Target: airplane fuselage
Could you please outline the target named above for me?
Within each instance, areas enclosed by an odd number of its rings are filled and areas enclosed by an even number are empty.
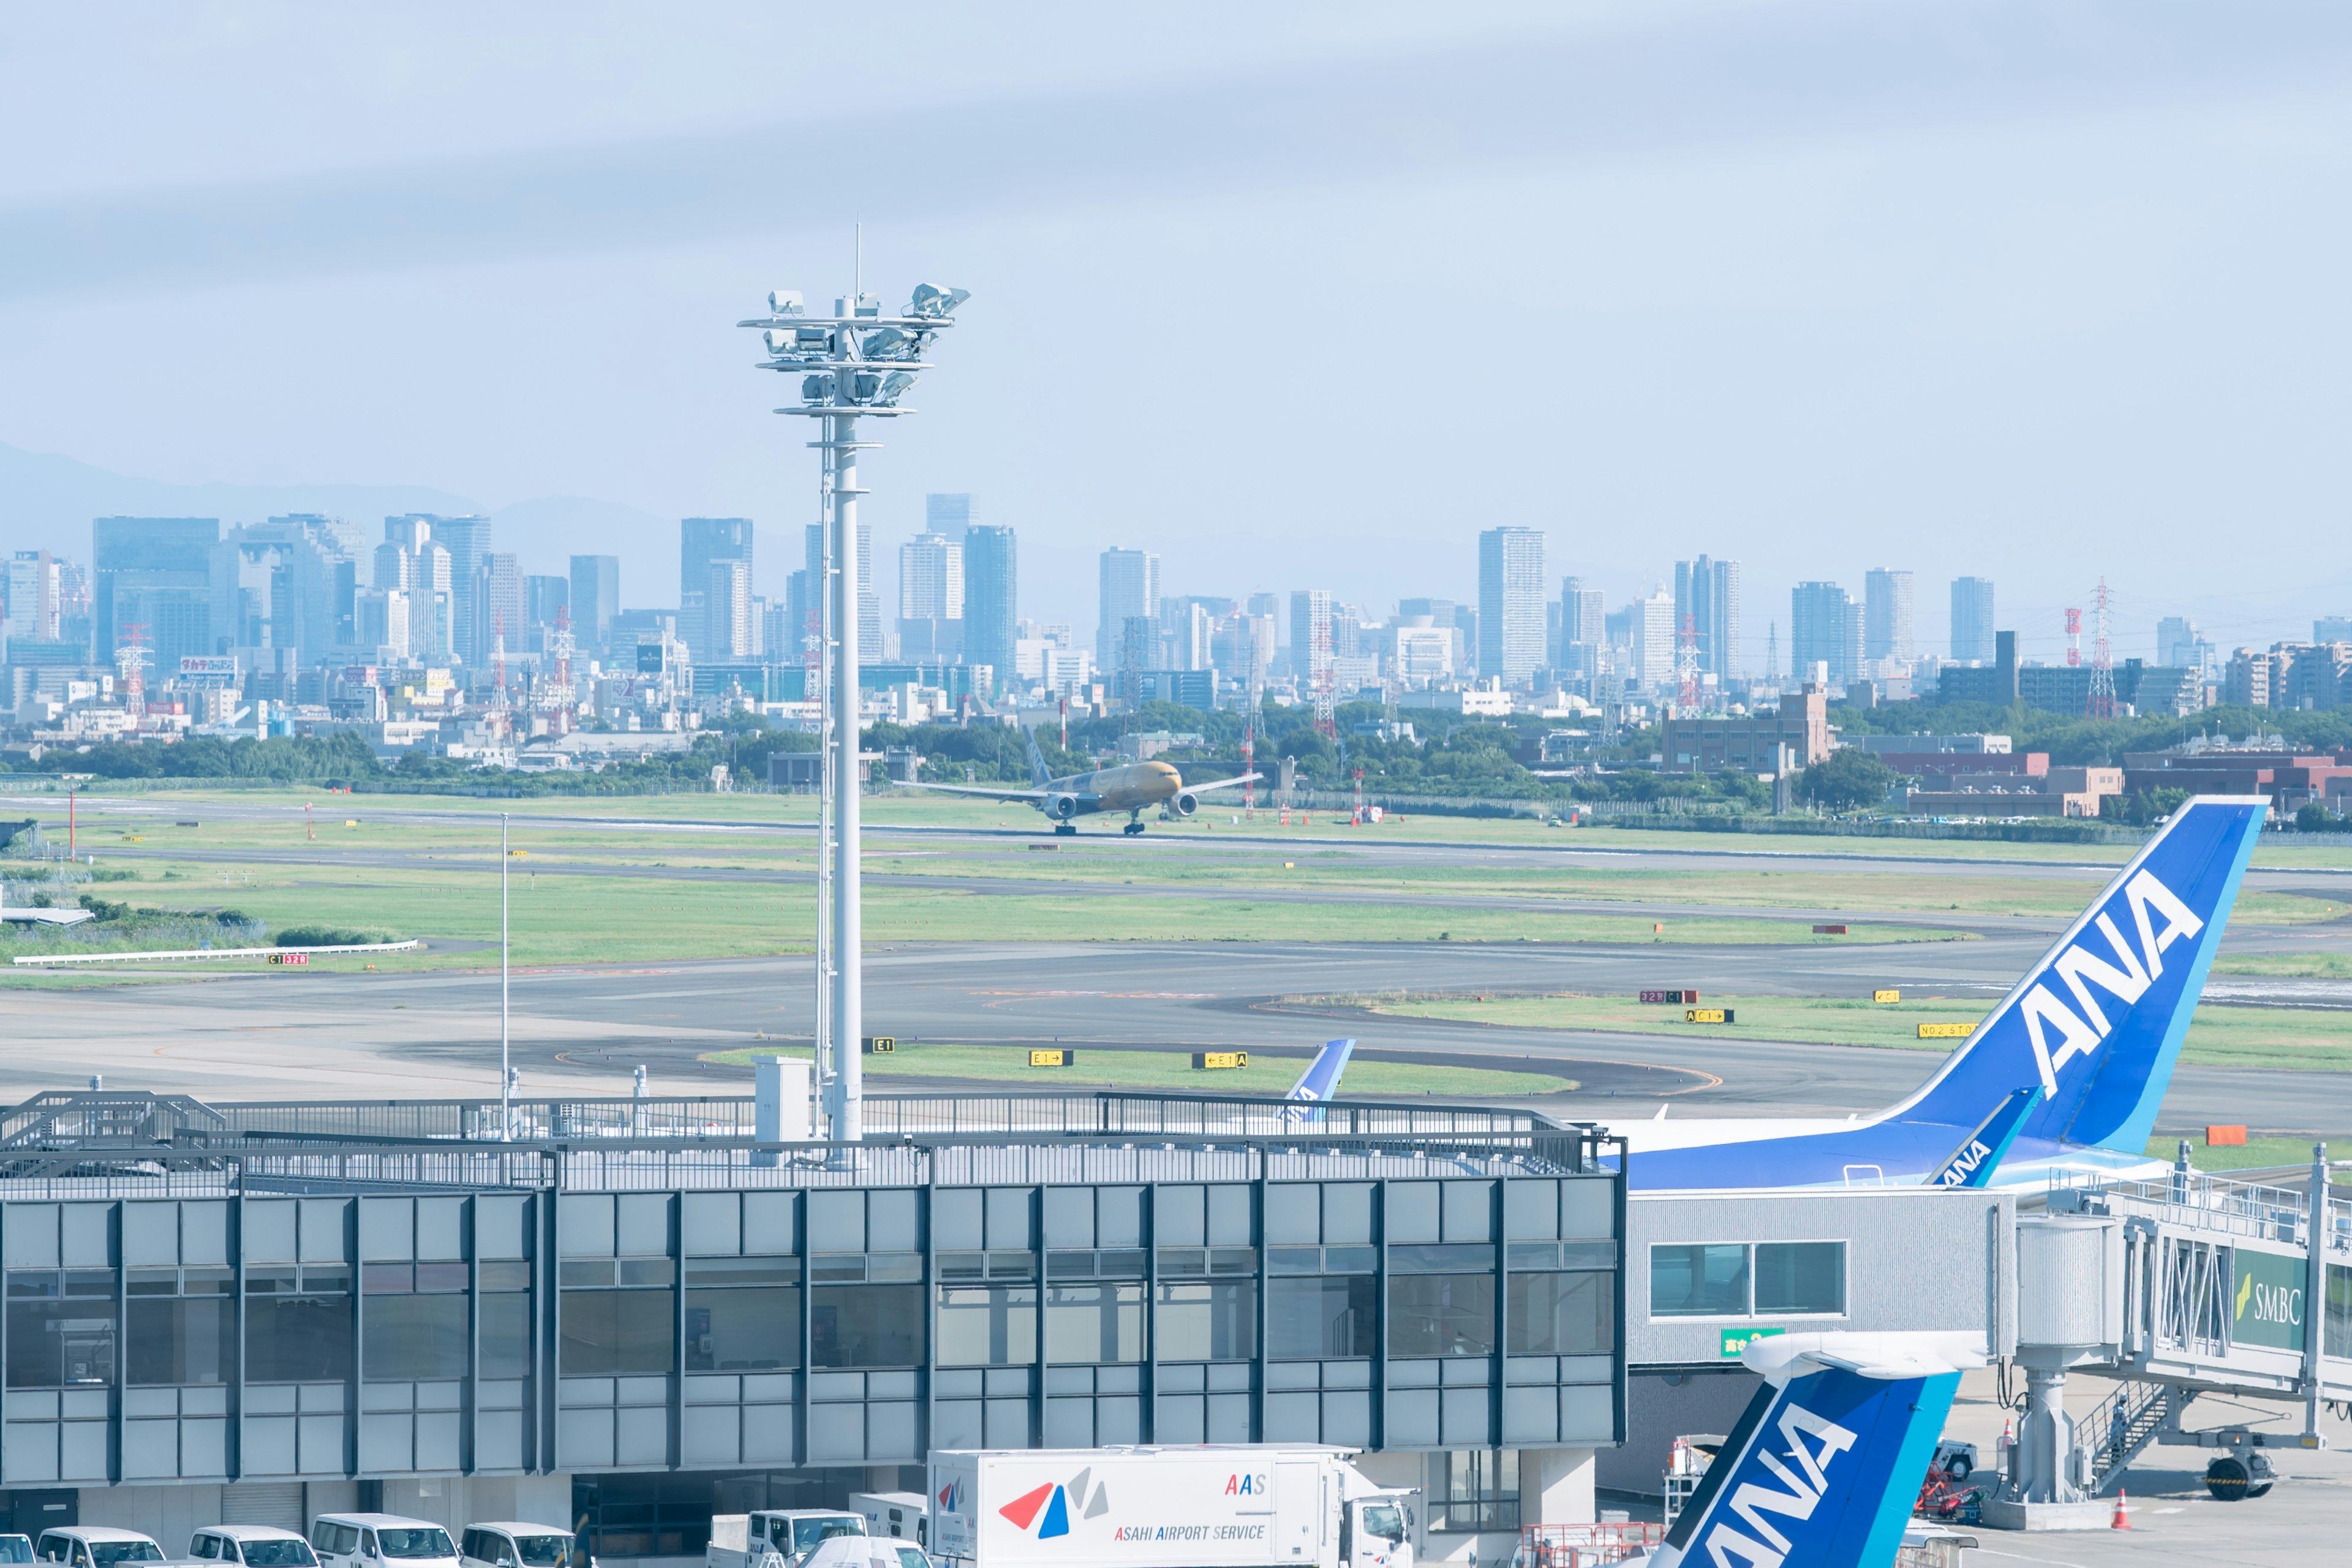
[[[1099,813],[1136,812],[1164,805],[1183,791],[1183,781],[1176,766],[1162,762],[1146,761],[1054,779],[1042,786],[1043,795],[1033,804],[1044,814],[1060,819]]]

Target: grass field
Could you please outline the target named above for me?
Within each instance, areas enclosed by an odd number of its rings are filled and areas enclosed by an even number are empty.
[[[924,1043],[904,1044],[894,1053],[863,1058],[865,1072],[881,1078],[955,1079],[1022,1083],[1045,1091],[1067,1086],[1150,1089],[1211,1094],[1281,1095],[1288,1090],[1306,1068],[1305,1058],[1258,1057],[1242,1068],[1196,1070],[1188,1053],[1104,1049],[1082,1052],[1068,1068],[1030,1068],[1025,1050],[1014,1047]],[[1371,1099],[1422,1094],[1520,1096],[1568,1092],[1578,1087],[1574,1079],[1543,1073],[1397,1062],[1358,1057],[1348,1067],[1342,1096]],[[755,1055],[810,1056],[807,1049],[782,1048],[711,1052],[705,1060],[749,1066]]]
[[[2352,979],[2352,954],[2331,952],[2222,955],[2212,967],[2215,973],[2289,978]]]
[[[2331,1163],[2352,1155],[2352,1134],[2251,1136],[2243,1146],[2207,1147],[2200,1128],[2188,1133],[2160,1134],[2149,1142],[2147,1156],[2170,1163],[2176,1159],[2179,1141],[2185,1135],[2191,1144],[2190,1163],[2197,1170],[2209,1173],[2278,1168],[2308,1168],[2315,1142],[2327,1143]]]
[[[1947,999],[1906,994],[1898,1004],[1882,1005],[1857,998],[1706,995],[1704,1006],[1729,1008],[1737,1016],[1733,1026],[1685,1023],[1683,1007],[1643,1005],[1628,997],[1574,995],[1422,996],[1381,994],[1292,998],[1303,1004],[1361,1005],[1391,1016],[1456,1019],[1508,1026],[1601,1030],[1653,1035],[1698,1036],[1713,1032],[1744,1039],[1875,1047],[1948,1053],[1956,1042],[1917,1038],[1920,1022],[1975,1022],[1988,1010],[1982,999]],[[2200,1007],[2192,1020],[2181,1059],[2199,1065],[2352,1071],[2352,1013],[2231,1005]]]

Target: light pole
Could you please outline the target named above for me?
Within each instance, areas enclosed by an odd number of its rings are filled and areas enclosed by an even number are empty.
[[[824,526],[831,666],[824,735],[824,805],[830,805],[834,834],[819,853],[830,860],[830,931],[820,918],[815,1044],[827,1137],[845,1143],[862,1139],[862,973],[858,798],[860,589],[856,521],[858,451],[877,444],[857,439],[860,417],[894,417],[913,412],[900,402],[928,364],[923,354],[970,293],[921,285],[900,314],[885,316],[877,297],[865,292],[836,300],[830,316],[810,316],[799,291],[772,291],[768,315],[738,323],[762,331],[767,357],[761,367],[798,375],[799,402],[775,412],[820,420],[816,447],[823,459]]]
[[[511,1140],[513,1125],[511,1107],[512,1081],[509,1061],[509,814],[501,813],[501,961],[500,1037],[501,1141]]]

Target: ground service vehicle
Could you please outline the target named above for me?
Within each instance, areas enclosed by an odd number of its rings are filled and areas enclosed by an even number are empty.
[[[314,1521],[310,1539],[324,1568],[458,1568],[457,1549],[445,1530],[431,1521],[381,1513],[321,1514]]]
[[[1412,1568],[1413,1527],[1422,1494],[1378,1487],[1349,1463],[1347,1451],[1328,1447],[1210,1446],[1179,1447],[1138,1447],[1075,1450],[938,1451],[929,1465],[930,1551],[936,1557],[986,1568]]]
[[[66,1564],[68,1568],[115,1568],[118,1563],[161,1563],[167,1560],[159,1544],[144,1534],[126,1530],[94,1526],[44,1530],[35,1553],[39,1562]]]
[[[307,1540],[297,1532],[275,1527],[247,1524],[220,1524],[199,1530],[193,1534],[188,1550],[190,1558],[205,1564],[219,1564],[228,1568],[319,1568],[319,1562]]]
[[[790,1510],[714,1516],[711,1522],[711,1542],[706,1552],[706,1568],[803,1568],[821,1542],[841,1535],[867,1535],[866,1519],[857,1513],[829,1510]]]
[[[887,1493],[855,1493],[848,1498],[851,1509],[865,1517],[869,1535],[910,1541],[920,1546],[928,1544],[928,1510],[925,1499],[913,1493],[894,1492]]]
[[[0,1532],[0,1563],[29,1563],[34,1561],[33,1544],[30,1537],[26,1534],[9,1532]]]
[[[573,1533],[560,1527],[517,1521],[492,1521],[467,1525],[460,1533],[461,1568],[593,1568],[593,1559],[580,1549]]]

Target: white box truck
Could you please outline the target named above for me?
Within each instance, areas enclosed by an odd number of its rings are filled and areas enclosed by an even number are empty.
[[[1376,1486],[1349,1462],[1349,1451],[1329,1447],[1232,1446],[1139,1447],[1074,1450],[936,1451],[929,1461],[929,1551],[971,1568],[1410,1568],[1422,1494]]]
[[[801,1568],[822,1542],[837,1536],[866,1536],[866,1521],[860,1514],[835,1510],[789,1510],[713,1516],[710,1541],[706,1552],[706,1568]]]
[[[852,1493],[848,1499],[850,1509],[865,1518],[869,1534],[878,1538],[892,1538],[911,1541],[920,1547],[928,1544],[928,1510],[925,1499],[913,1493],[892,1492],[885,1493]]]

